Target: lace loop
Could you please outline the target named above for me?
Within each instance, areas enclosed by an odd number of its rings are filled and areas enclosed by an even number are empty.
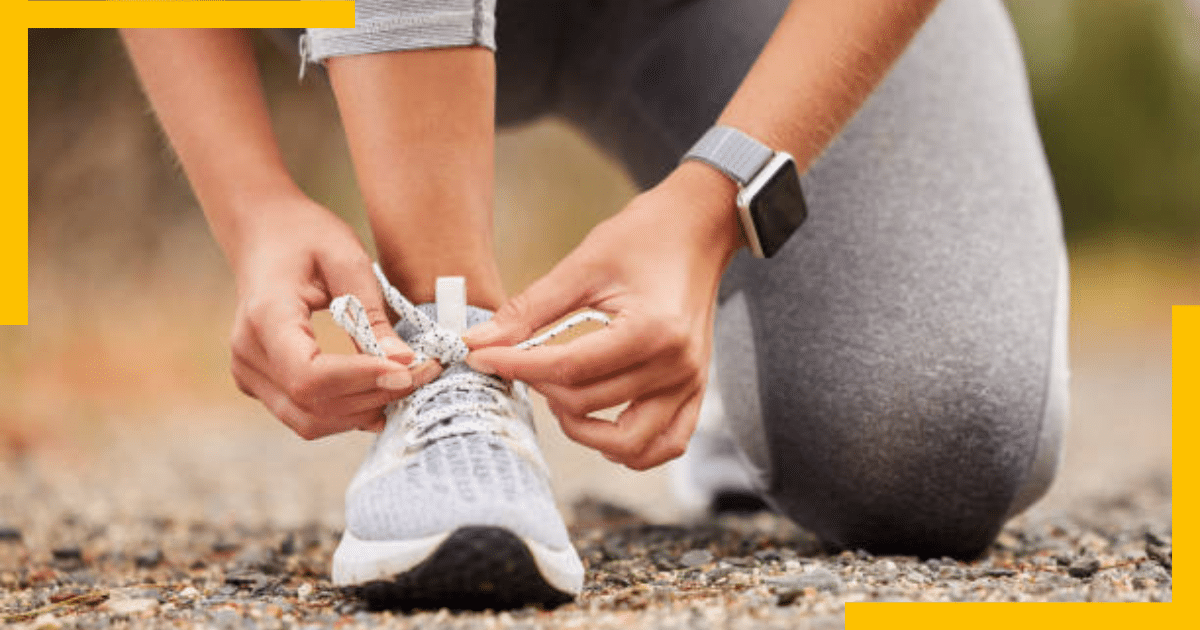
[[[460,336],[440,326],[403,296],[387,279],[377,262],[373,268],[386,302],[399,317],[418,331],[407,343],[416,355],[413,361],[414,365],[431,358],[438,360],[444,367],[463,361],[470,350]],[[381,357],[385,356],[377,341],[362,303],[356,296],[348,294],[335,298],[328,306],[334,320],[355,340],[362,351]],[[525,349],[541,346],[567,331],[589,321],[606,325],[610,323],[610,317],[597,311],[583,311],[570,317],[541,335],[519,343],[515,347]]]
[[[405,432],[407,449],[418,449],[431,442],[453,436],[477,433],[490,433],[506,440],[518,453],[543,467],[544,463],[511,435],[509,423],[518,422],[510,400],[514,387],[499,377],[479,373],[469,369],[461,369],[443,375],[415,391],[405,400],[389,405],[386,412],[390,420],[396,415],[397,405],[404,406],[397,418],[399,429]],[[459,335],[441,326],[415,306],[388,282],[377,262],[374,271],[387,303],[409,330],[416,332],[406,341],[415,354],[413,366],[432,358],[447,368],[463,362],[470,350]],[[381,357],[386,356],[379,344],[361,301],[355,295],[343,295],[334,299],[328,306],[333,318],[355,341],[362,352]],[[589,321],[608,325],[609,317],[596,311],[584,311],[574,315],[545,333],[520,343],[516,347],[526,349],[542,345],[574,327]]]

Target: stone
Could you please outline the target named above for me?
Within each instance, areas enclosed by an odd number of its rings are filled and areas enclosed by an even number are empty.
[[[135,565],[139,568],[153,568],[158,566],[164,561],[164,555],[162,550],[158,548],[154,548],[140,554],[135,557]]]
[[[755,559],[763,563],[773,563],[781,561],[782,557],[778,550],[774,548],[768,548],[757,551],[754,555]]]
[[[77,562],[82,561],[82,550],[76,546],[54,548],[52,551],[52,556],[55,561],[62,562]]]
[[[22,533],[18,528],[5,525],[0,525],[0,542],[6,542],[17,543],[22,542],[23,538]]]
[[[763,582],[776,588],[777,593],[786,590],[802,589],[811,588],[818,591],[837,592],[843,588],[843,583],[840,577],[827,569],[820,567],[812,567],[808,571],[799,574],[768,578]]]
[[[683,554],[680,559],[680,563],[685,567],[690,568],[698,567],[710,563],[713,559],[712,553],[704,549],[694,549]]]
[[[787,606],[791,605],[804,594],[804,589],[789,588],[777,591],[776,605],[781,606]]]
[[[266,582],[267,580],[266,576],[261,573],[255,572],[243,572],[226,575],[224,582],[228,587],[241,588],[254,588]],[[235,594],[230,591],[229,595]],[[224,592],[224,587],[221,592]]]
[[[119,599],[110,599],[105,603],[105,607],[114,614],[123,615],[134,615],[154,610],[158,608],[159,604],[157,599],[149,598],[123,598]]]
[[[1070,576],[1078,579],[1088,578],[1095,574],[1100,568],[1100,561],[1096,558],[1092,556],[1081,556],[1071,563],[1067,570]]]
[[[1162,546],[1153,544],[1148,541],[1145,547],[1146,555],[1151,559],[1157,562],[1165,568],[1170,570],[1172,566],[1172,550],[1170,546]]]
[[[283,556],[290,556],[296,554],[296,540],[294,532],[289,532],[281,542],[279,548],[278,553]]]

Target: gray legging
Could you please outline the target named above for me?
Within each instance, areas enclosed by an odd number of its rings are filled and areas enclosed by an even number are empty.
[[[715,344],[720,388],[731,426],[773,505],[832,544],[930,556],[973,556],[987,547],[1006,519],[1042,496],[1055,473],[1067,407],[1065,252],[1056,200],[1035,127],[1018,46],[1002,5],[996,0],[945,0],[855,118],[803,178],[811,218],[773,260],[738,257],[723,278]],[[495,9],[499,123],[511,124],[553,114],[564,116],[625,165],[641,187],[654,185],[674,167],[682,153],[711,125],[760,51],[786,6],[788,0],[664,0],[633,2],[581,0],[502,0]],[[455,30],[462,43],[489,43],[475,18]],[[403,34],[390,44],[374,35],[369,48],[406,48]]]

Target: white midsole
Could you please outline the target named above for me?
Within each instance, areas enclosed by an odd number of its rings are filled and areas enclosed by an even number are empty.
[[[352,586],[376,580],[385,580],[410,570],[430,556],[451,535],[450,531],[422,538],[407,540],[374,541],[358,539],[348,528],[343,534],[341,541],[333,556],[332,581],[336,586]],[[574,595],[579,593],[583,585],[584,569],[578,554],[570,544],[557,550],[524,537],[518,536],[530,551],[539,571],[548,584],[561,591]]]

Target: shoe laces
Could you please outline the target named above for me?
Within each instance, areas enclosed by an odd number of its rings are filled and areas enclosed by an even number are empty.
[[[374,271],[387,303],[398,316],[417,332],[406,341],[415,354],[411,366],[431,359],[439,361],[444,370],[440,377],[417,389],[407,399],[390,404],[386,410],[390,425],[385,431],[390,433],[396,420],[405,437],[406,454],[414,452],[437,440],[471,434],[493,434],[503,439],[520,455],[544,468],[541,459],[524,447],[511,430],[512,423],[520,423],[517,412],[510,403],[518,384],[472,370],[463,363],[470,350],[460,335],[440,325],[405,298],[385,277],[379,265],[375,263]],[[361,301],[355,295],[343,295],[334,299],[328,306],[335,322],[353,338],[363,352],[381,357],[386,356],[379,344]],[[542,334],[520,343],[515,347],[526,349],[543,345],[559,335],[589,321],[608,325],[609,317],[597,311],[581,311]],[[399,415],[394,414],[398,405],[402,406]]]

